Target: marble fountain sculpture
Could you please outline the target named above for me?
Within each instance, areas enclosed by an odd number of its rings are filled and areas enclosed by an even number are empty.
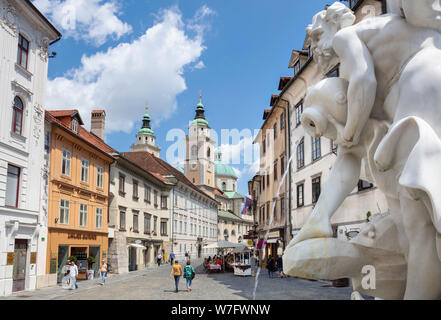
[[[441,36],[441,0],[388,0],[388,14],[370,18],[356,24],[353,12],[343,4],[337,2],[315,15],[312,23],[307,29],[315,61],[324,72],[331,60],[337,55],[340,62],[340,78],[328,78],[309,88],[304,101],[304,112],[301,119],[303,127],[313,137],[327,136],[338,145],[337,158],[320,196],[307,222],[286,248],[283,257],[284,272],[290,275],[315,279],[332,280],[346,277],[351,278],[354,291],[353,298],[361,298],[360,293],[384,299],[441,299]],[[333,214],[356,186],[360,178],[373,183],[386,195],[389,209],[387,214],[374,215],[357,236],[348,242],[334,238],[330,220]],[[367,287],[363,284],[364,266],[371,266],[375,269],[376,283]]]

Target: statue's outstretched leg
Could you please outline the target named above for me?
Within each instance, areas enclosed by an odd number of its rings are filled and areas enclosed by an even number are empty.
[[[409,241],[409,251],[407,257],[407,263],[408,265],[406,290],[404,299],[425,299],[432,300],[441,298],[441,262],[438,257],[436,245],[436,232],[429,214],[422,201],[412,199],[407,195],[405,189],[400,189],[400,202],[404,229]]]

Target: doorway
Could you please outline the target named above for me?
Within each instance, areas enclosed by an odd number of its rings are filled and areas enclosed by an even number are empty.
[[[94,277],[98,277],[99,275],[99,267],[101,263],[100,258],[100,246],[90,246],[89,249],[89,256],[93,257],[95,260],[95,262],[90,266],[92,271],[93,269],[94,271]]]
[[[64,274],[62,274],[63,267],[66,265],[68,257],[69,250],[69,246],[65,245],[59,245],[58,250],[58,259],[57,278],[57,283],[61,283],[64,276]]]
[[[27,255],[27,240],[21,239],[15,239],[14,253],[13,274],[13,286],[12,291],[14,292],[21,291],[25,290],[26,275]]]
[[[129,272],[132,271],[136,271],[137,269],[137,265],[136,260],[137,262],[136,255],[136,248],[134,247],[129,247]]]

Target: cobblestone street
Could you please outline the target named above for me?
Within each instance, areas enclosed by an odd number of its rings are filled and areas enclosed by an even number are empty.
[[[60,287],[46,288],[34,291],[27,291],[16,293],[11,296],[0,298],[0,300],[118,300],[243,300],[252,299],[255,285],[255,277],[239,277],[229,273],[208,274],[200,272],[200,268],[196,269],[197,273],[192,286],[193,291],[189,293],[186,291],[185,280],[181,278],[179,292],[174,293],[174,280],[169,277],[170,271],[170,265],[164,265],[159,268],[155,267],[122,275],[109,275],[104,286],[99,285],[100,280],[83,281],[79,282],[79,290],[65,290]],[[349,300],[352,291],[351,287],[341,288],[333,288],[328,281],[310,281],[293,278],[268,278],[267,270],[262,270],[259,279],[256,294],[256,300],[302,300],[306,299],[317,300]]]

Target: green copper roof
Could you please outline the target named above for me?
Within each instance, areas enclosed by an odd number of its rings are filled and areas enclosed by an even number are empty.
[[[199,102],[197,105],[197,109],[204,109],[204,104],[203,106],[202,102],[200,97]]]
[[[202,125],[204,125],[208,126],[208,122],[204,119],[198,118],[194,120],[193,119],[192,124]]]
[[[242,222],[246,222],[243,219],[230,212],[219,210],[218,211],[218,218],[223,219],[228,219]]]
[[[138,134],[153,135],[154,135],[154,133],[152,129],[148,128],[141,128],[138,132]]]
[[[224,192],[226,196],[230,199],[242,199],[245,197],[240,194],[236,192]]]
[[[237,179],[237,175],[236,175],[234,170],[230,165],[222,163],[221,161],[215,161],[215,173],[216,175],[220,175],[229,176]]]

